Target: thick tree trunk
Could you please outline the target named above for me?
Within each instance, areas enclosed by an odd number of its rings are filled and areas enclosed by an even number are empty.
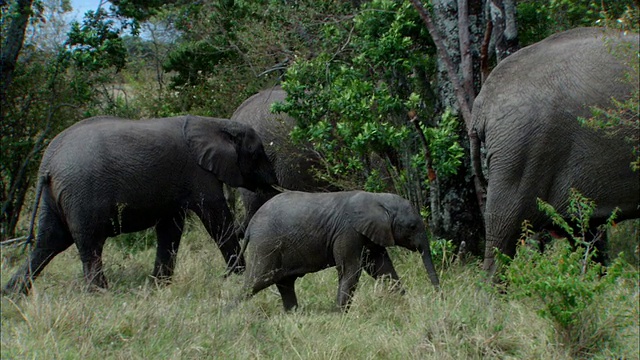
[[[0,88],[0,104],[5,105],[5,97],[9,86],[11,85],[12,77],[16,62],[23,45],[25,33],[29,19],[32,14],[32,6],[33,0],[16,0],[11,6],[4,20],[9,23],[2,35],[2,47],[0,50],[0,65],[1,69]]]
[[[442,110],[448,107],[458,113],[466,126],[460,126],[459,133],[466,155],[456,175],[447,178],[439,177],[431,183],[431,215],[430,226],[435,236],[451,240],[458,246],[464,241],[467,245],[467,250],[477,255],[482,255],[482,239],[484,235],[484,224],[478,201],[471,162],[467,133],[470,128],[471,106],[480,83],[480,47],[483,37],[483,4],[479,1],[472,1],[470,6],[465,0],[459,1],[462,11],[458,11],[458,3],[444,0],[433,0],[432,5],[432,19],[424,19],[431,22],[428,26],[434,27],[430,31],[435,31],[438,41],[443,48],[439,50],[439,94]],[[451,73],[455,73],[456,79],[451,79]],[[414,2],[416,8],[421,6]]]
[[[514,0],[489,0],[488,5],[489,16],[493,26],[491,36],[492,42],[495,49],[496,59],[498,63],[519,49],[518,35],[516,21],[516,9]]]

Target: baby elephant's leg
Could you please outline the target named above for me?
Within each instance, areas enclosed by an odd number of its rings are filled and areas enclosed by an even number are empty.
[[[363,258],[363,263],[362,265],[365,271],[375,279],[390,279],[392,283],[392,291],[396,291],[403,295],[405,291],[386,249],[383,247],[373,247],[364,251]]]
[[[281,279],[275,283],[281,295],[282,300],[285,311],[290,311],[298,306],[297,299],[295,291],[295,282],[297,278],[296,276],[290,276]]]
[[[361,265],[359,259],[355,258],[356,259],[336,259],[336,267],[338,271],[339,283],[337,298],[337,304],[345,313],[349,308],[352,296],[356,288],[361,272]]]

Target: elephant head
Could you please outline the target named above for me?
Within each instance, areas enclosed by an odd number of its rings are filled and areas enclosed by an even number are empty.
[[[431,282],[435,287],[439,287],[439,280],[433,264],[427,232],[422,219],[409,202],[397,195],[385,193],[375,194],[364,192],[358,192],[349,200],[347,213],[350,220],[349,222],[353,229],[367,238],[377,245],[385,247],[397,245],[420,253],[426,270]]]
[[[265,189],[269,185],[277,184],[276,174],[265,152],[261,139],[252,127],[241,124],[231,120],[219,119],[215,122],[205,121],[198,117],[189,116],[185,119],[184,128],[184,137],[198,164],[206,170],[214,173],[219,180],[232,187],[242,187],[252,191]]]

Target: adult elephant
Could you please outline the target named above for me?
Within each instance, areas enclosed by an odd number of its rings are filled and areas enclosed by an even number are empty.
[[[187,211],[192,211],[200,218],[210,236],[214,238],[228,264],[233,264],[240,249],[238,240],[232,230],[233,221],[223,195],[222,184],[259,191],[276,183],[276,178],[259,137],[251,127],[228,120],[193,116],[177,117],[134,121],[111,117],[95,117],[84,120],[68,128],[53,139],[44,153],[39,172],[38,198],[41,202],[38,231],[35,246],[24,265],[10,280],[3,289],[4,293],[17,292],[28,293],[32,282],[51,259],[74,243],[78,248],[86,280],[91,287],[107,288],[101,257],[105,241],[108,237],[155,227],[158,244],[153,276],[166,282],[172,275]]]
[[[309,144],[294,144],[290,137],[290,133],[296,124],[296,120],[285,114],[275,114],[271,112],[271,105],[276,102],[285,101],[286,93],[281,87],[277,86],[270,89],[263,90],[244,101],[234,113],[230,119],[250,126],[254,128],[263,141],[267,155],[273,166],[280,186],[289,190],[317,192],[337,190],[327,182],[319,179],[315,176],[313,168],[319,165],[319,158]],[[246,189],[240,189],[240,194],[246,213],[243,228],[247,225],[252,216],[263,204],[278,192],[271,192],[257,193]]]
[[[570,189],[574,188],[595,201],[598,206],[590,221],[592,228],[602,224],[617,206],[620,210],[618,220],[640,217],[640,181],[629,165],[634,160],[633,145],[629,141],[628,136],[637,136],[632,129],[621,128],[613,135],[582,126],[577,117],[591,117],[591,106],[611,107],[611,99],[626,100],[638,85],[637,73],[627,65],[627,61],[637,61],[638,34],[593,28],[579,28],[554,35],[542,41],[520,50],[501,62],[491,73],[474,103],[473,112],[473,125],[486,149],[488,181],[485,215],[486,235],[484,269],[493,274],[496,268],[494,253],[496,249],[510,256],[514,255],[523,220],[528,219],[537,230],[550,225],[547,217],[537,209],[536,198],[542,199],[561,211],[567,208]],[[634,79],[625,79],[629,74]]]
[[[363,268],[375,278],[386,276],[398,281],[398,276],[386,251],[385,247],[397,245],[420,253],[430,280],[435,287],[439,288],[439,280],[433,264],[426,230],[421,217],[408,200],[394,194],[357,191],[314,193],[291,191],[275,196],[261,207],[252,218],[247,229],[243,249],[249,250],[243,296],[249,297],[275,283],[282,297],[285,310],[290,310],[298,305],[294,285],[296,279],[312,272],[335,266],[338,272],[339,284],[337,303],[343,310],[347,309]]]

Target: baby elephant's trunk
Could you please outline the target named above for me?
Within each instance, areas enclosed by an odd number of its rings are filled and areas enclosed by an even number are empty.
[[[424,265],[427,272],[430,280],[434,287],[438,290],[440,289],[438,276],[433,263],[429,247],[425,249],[419,249],[420,253],[421,252]]]

